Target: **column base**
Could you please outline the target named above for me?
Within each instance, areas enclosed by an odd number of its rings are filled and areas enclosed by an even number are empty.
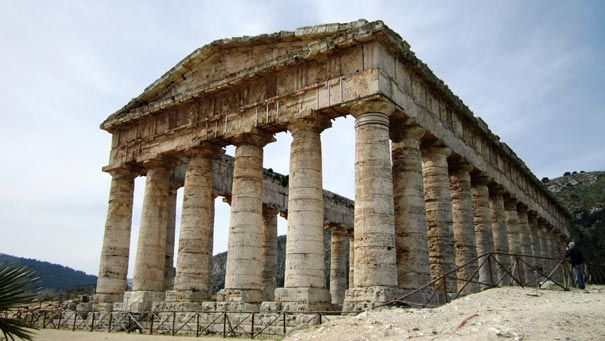
[[[277,288],[275,291],[275,301],[281,304],[281,309],[284,311],[300,312],[315,311],[323,311],[330,310],[331,306],[331,296],[329,290],[324,288]]]
[[[145,291],[132,291],[124,293],[124,297],[123,305],[122,307],[124,311],[137,312],[147,312],[151,311],[153,303],[158,302],[164,301],[165,296],[165,292]]]
[[[405,295],[407,290],[396,287],[378,286],[371,286],[373,287],[355,288],[348,289],[345,293],[345,298],[343,306],[343,312],[359,312],[374,308],[374,307],[393,300]]]
[[[151,308],[155,311],[198,311],[202,310],[202,302],[207,301],[211,297],[205,292],[196,291],[190,290],[172,290],[166,292],[165,298],[164,302],[155,302]]]
[[[263,300],[263,292],[259,289],[233,289],[227,288],[219,291],[216,297],[217,301],[224,302],[235,302],[256,303],[260,304]]]
[[[96,293],[93,298],[93,306],[94,310],[101,311],[113,311],[114,303],[123,301],[124,293]]]

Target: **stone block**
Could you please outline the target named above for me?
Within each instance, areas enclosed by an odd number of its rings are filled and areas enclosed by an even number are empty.
[[[166,296],[165,301],[168,302],[202,302],[205,300],[209,299],[209,295],[206,292],[189,290],[172,290],[166,292]]]
[[[330,310],[331,306],[331,296],[329,290],[322,288],[277,288],[275,292],[275,300],[281,303],[282,309],[285,311],[296,311],[300,312],[305,311],[321,311]]]
[[[131,291],[124,294],[124,299],[123,303],[122,310],[126,311],[135,312],[146,312],[151,311],[152,306],[154,302],[160,302],[164,301],[165,296],[165,292],[145,291]]]
[[[282,307],[280,302],[272,301],[266,301],[261,303],[260,310],[262,312],[277,312],[281,311]]]
[[[405,295],[405,290],[397,287],[375,286],[370,287],[348,289],[345,294],[345,300],[343,306],[343,312],[351,312],[368,310],[387,302],[391,301]]]
[[[251,290],[229,289],[221,289],[217,294],[217,301],[224,302],[238,302],[259,303],[263,301],[263,294],[261,290],[257,290],[255,289]]]

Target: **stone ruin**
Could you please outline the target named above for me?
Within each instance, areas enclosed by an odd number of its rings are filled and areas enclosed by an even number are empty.
[[[100,125],[112,135],[109,163],[102,169],[112,177],[95,303],[96,309],[140,311],[159,310],[203,311],[314,311],[336,309],[352,311],[381,304],[419,287],[488,251],[550,257],[559,254],[570,236],[565,227],[570,215],[518,157],[411,51],[407,42],[381,22],[358,21],[346,24],[328,24],[265,35],[219,40],[196,50]],[[332,119],[348,115],[355,117],[355,175],[355,202],[323,190],[321,132],[330,128]],[[221,195],[231,206],[225,286],[211,301],[211,274],[213,247],[214,199]],[[126,281],[130,243],[134,182],[137,176],[147,176],[132,289],[128,292]],[[263,146],[275,141],[274,134],[285,131],[292,133],[289,177],[263,170]],[[288,218],[285,287],[276,288],[277,214]],[[176,190],[184,186],[184,200],[174,275]],[[326,228],[331,230],[330,291],[325,286],[323,235]],[[476,269],[482,283],[490,271],[476,265],[460,269],[469,277]],[[350,272],[346,274],[345,245],[350,245]],[[227,145],[236,146],[234,158],[222,155]],[[468,294],[482,289],[471,283],[464,289]],[[447,291],[455,292],[460,283],[449,281]],[[499,256],[502,264],[509,264],[508,257]]]

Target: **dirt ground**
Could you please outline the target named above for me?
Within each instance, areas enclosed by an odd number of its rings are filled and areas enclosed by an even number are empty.
[[[395,308],[386,310],[369,312],[293,333],[285,340],[402,340],[406,339],[431,340],[605,340],[605,286],[590,286],[585,290],[573,289],[567,292],[556,290],[525,289],[513,287],[492,289],[456,300],[451,303],[435,309],[405,309]]]
[[[38,331],[37,332],[34,341],[189,341],[194,340],[211,341],[226,340],[221,337],[211,337],[205,336],[198,338],[182,336],[144,335],[135,334],[117,333],[88,332],[84,331],[55,330],[49,329],[43,329]],[[236,340],[251,340],[247,339],[237,338]]]

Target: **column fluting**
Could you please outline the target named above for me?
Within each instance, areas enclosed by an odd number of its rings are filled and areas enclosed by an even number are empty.
[[[417,126],[405,126],[400,129],[391,128],[391,134],[393,141],[391,146],[393,167],[392,166],[395,234],[398,286],[405,289],[414,290],[429,282],[430,276],[425,201],[424,197],[422,167],[422,157],[420,147],[420,140],[424,134],[424,130]]]
[[[100,303],[121,302],[124,293],[127,289],[127,278],[131,231],[134,185],[134,180],[139,174],[136,169],[128,166],[107,171],[112,177],[110,188],[108,205],[100,263],[95,300]]]
[[[481,174],[473,174],[471,179],[473,207],[475,230],[477,253],[479,256],[494,252],[495,251],[494,242],[494,238],[492,232],[492,213],[490,208],[489,193],[488,185],[491,179]],[[497,275],[496,264],[487,258],[479,259],[482,263],[479,273],[479,281],[486,284],[480,287],[484,290],[494,283]]]
[[[444,147],[430,147],[422,150],[423,162],[423,175],[426,206],[427,230],[431,276],[433,280],[455,269],[455,259],[452,205],[450,191],[447,157],[451,154],[451,149]],[[447,292],[452,293],[457,291],[457,284],[455,280],[446,280]],[[435,289],[442,291],[442,282],[435,283]]]
[[[458,283],[458,289],[464,287],[463,293],[469,294],[479,291],[479,286],[475,283],[467,283],[463,280],[474,280],[473,275],[477,270],[478,264],[476,259],[477,255],[472,194],[471,187],[471,179],[470,172],[474,167],[468,163],[460,160],[450,171],[450,189],[452,205],[454,235],[455,257],[456,266],[461,268],[457,271]]]

